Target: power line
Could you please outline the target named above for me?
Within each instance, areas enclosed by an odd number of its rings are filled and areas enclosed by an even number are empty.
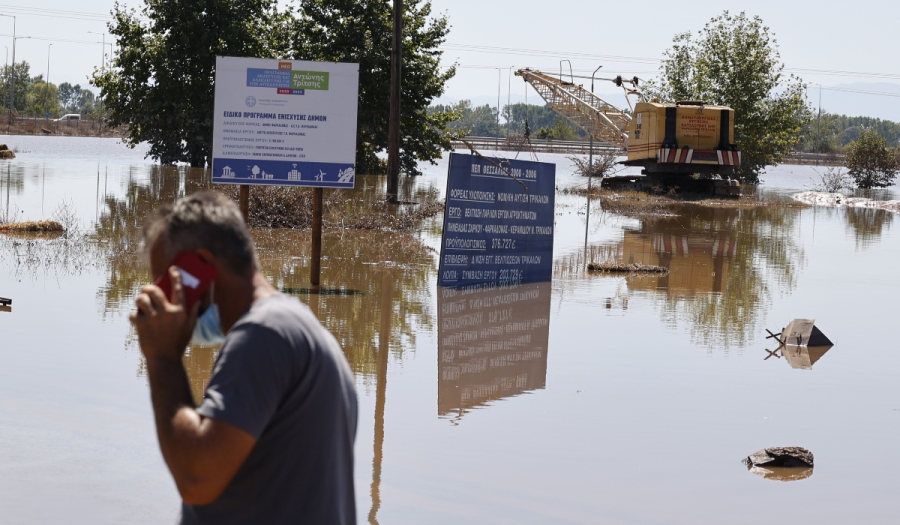
[[[892,97],[896,97],[900,98],[900,93],[893,93],[874,91],[842,88],[822,87],[823,90],[843,92],[861,94],[866,94],[871,95]]]
[[[19,15],[26,15],[72,19],[76,20],[99,21],[107,21],[113,18],[108,14],[93,13],[74,11],[29,7],[25,7],[0,4],[0,10]]]
[[[26,15],[69,19],[74,20],[92,21],[107,22],[113,19],[112,15],[97,13],[79,11],[63,10],[40,8],[16,6],[0,4],[0,11],[4,11],[21,16]],[[137,15],[137,19],[148,20],[146,16]]]
[[[23,39],[28,40],[34,40],[56,42],[76,43],[85,44],[102,44],[102,41],[89,41],[81,40],[65,39],[48,37],[28,36],[16,36],[17,40]],[[0,34],[0,37],[12,37],[12,34]]]
[[[520,56],[539,56],[570,57],[611,61],[612,62],[626,62],[648,64],[658,64],[662,62],[661,58],[636,57],[582,53],[578,52],[554,51],[519,48],[465,44],[456,44],[447,42],[442,47],[443,49],[493,54],[500,54]],[[790,72],[834,76],[852,76],[874,78],[895,79],[900,80],[900,74],[890,73],[881,73],[803,68],[785,67],[785,71]]]

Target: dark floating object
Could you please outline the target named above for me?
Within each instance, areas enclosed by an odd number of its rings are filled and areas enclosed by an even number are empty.
[[[283,288],[280,290],[284,293],[292,295],[312,295],[316,294],[321,295],[337,295],[342,296],[363,295],[363,292],[355,289],[337,288],[319,288],[318,290],[311,288]]]
[[[12,300],[13,299],[0,297],[0,306],[8,306],[12,305]]]
[[[813,364],[825,354],[834,344],[815,325],[815,319],[795,319],[778,334],[766,329],[768,333],[767,339],[774,339],[779,342],[779,347],[774,351],[766,350],[769,354],[765,358],[775,357],[779,358],[783,356],[794,369],[811,369]],[[780,350],[781,355],[777,355]]]
[[[638,264],[624,264],[613,262],[603,262],[599,263],[591,263],[587,266],[589,271],[612,273],[650,273],[663,274],[670,273],[668,269],[663,267],[650,265]]]
[[[780,334],[773,333],[772,331],[766,330],[769,334],[768,338],[775,338],[781,345],[814,347],[821,346],[833,346],[833,344],[815,325],[815,319],[794,319],[787,327],[783,328]]]
[[[760,450],[741,460],[748,468],[757,467],[768,468],[777,467],[800,468],[808,468],[810,469],[814,467],[814,457],[811,451],[801,447],[773,447]]]
[[[11,150],[9,150],[6,144],[0,144],[0,159],[12,159],[16,157],[14,152]]]

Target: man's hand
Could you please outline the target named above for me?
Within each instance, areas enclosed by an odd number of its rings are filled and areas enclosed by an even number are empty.
[[[171,266],[168,271],[171,282],[171,297],[167,298],[159,287],[151,284],[143,287],[136,300],[137,311],[130,314],[130,319],[136,330],[142,352],[149,362],[159,358],[180,360],[186,347],[190,340],[197,318],[199,302],[188,311],[185,304],[185,296],[180,273],[177,267]]]

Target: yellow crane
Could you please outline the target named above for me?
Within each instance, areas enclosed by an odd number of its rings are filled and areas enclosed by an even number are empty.
[[[553,110],[596,139],[626,149],[628,138],[628,128],[632,118],[630,114],[618,108],[581,86],[574,83],[574,77],[569,81],[546,74],[539,70],[519,69],[515,74],[521,77],[532,86]],[[626,99],[633,113],[633,107],[630,96],[640,96],[640,92],[637,88],[638,78],[627,80],[618,77],[613,81],[625,89]]]
[[[610,80],[624,89],[629,110],[625,112],[574,82],[575,76],[570,74],[568,82],[562,74],[558,77],[527,68],[515,72],[537,91],[551,109],[597,140],[620,147],[627,152],[627,159],[621,164],[643,167],[642,174],[652,177],[651,186],[690,188],[702,186],[717,194],[734,195],[740,193],[735,181],[710,181],[698,183],[692,175],[699,174],[727,179],[734,174],[735,167],[740,165],[741,155],[734,142],[734,111],[729,107],[709,105],[695,101],[686,101],[670,104],[642,101],[637,78],[624,79],[620,76]],[[640,99],[632,104],[632,96]]]

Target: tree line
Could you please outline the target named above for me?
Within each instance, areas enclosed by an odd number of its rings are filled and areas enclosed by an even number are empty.
[[[93,92],[88,88],[64,82],[59,85],[47,82],[43,74],[32,76],[30,63],[24,61],[0,67],[0,109],[4,113],[8,112],[13,98],[14,98],[14,113],[20,116],[31,117],[44,117],[49,113],[50,118],[58,118],[65,114],[79,114],[86,118],[96,117],[102,109]],[[15,97],[11,96],[14,84]]]
[[[437,104],[428,108],[428,112],[451,113],[455,119],[448,123],[448,129],[467,135],[487,137],[504,137],[512,135],[525,135],[526,123],[532,137],[556,140],[576,140],[587,135],[553,111],[549,106],[518,103],[504,106],[498,116],[498,108],[488,105],[474,106],[470,100],[462,100],[454,104]]]
[[[392,13],[390,2],[382,0],[300,0],[283,7],[275,0],[144,0],[139,10],[116,4],[108,27],[118,46],[110,68],[95,72],[90,82],[100,90],[110,125],[126,127],[125,144],[150,143],[149,155],[165,165],[180,162],[203,167],[211,162],[215,56],[255,57],[359,63],[359,80],[356,169],[361,173],[384,173],[388,134]],[[759,18],[725,11],[696,32],[677,33],[664,57],[658,78],[643,86],[650,99],[666,102],[697,100],[735,109],[735,142],[743,157],[736,177],[744,183],[758,183],[760,172],[799,148],[808,148],[811,127],[815,121],[820,148],[827,127],[829,144],[845,144],[866,126],[889,128],[883,121],[866,122],[845,116],[816,120],[804,95],[806,86],[801,79],[785,74],[774,36]],[[545,106],[508,105],[502,109],[466,101],[448,105],[433,105],[457,70],[455,65],[441,66],[442,46],[451,28],[446,15],[433,15],[430,0],[409,0],[404,6],[401,142],[401,170],[412,175],[420,173],[419,162],[438,160],[454,138],[467,134],[494,136],[524,133],[526,121],[534,138],[576,139],[584,134]]]
[[[383,0],[299,0],[281,8],[276,0],[145,0],[139,10],[118,4],[112,10],[113,21],[107,25],[118,46],[110,68],[95,72],[91,82],[100,89],[109,111],[109,125],[127,127],[126,144],[150,143],[149,155],[164,164],[184,162],[196,167],[211,164],[215,56],[252,57],[359,63],[356,170],[360,173],[384,173],[385,161],[378,154],[387,149],[392,35],[392,4]],[[446,132],[452,113],[426,111],[432,100],[444,93],[446,81],[455,75],[455,67],[442,68],[440,47],[451,27],[445,15],[433,15],[430,1],[406,1],[403,16],[403,57],[400,169],[408,174],[418,174],[420,161],[435,161],[450,145],[453,134]]]
[[[900,144],[900,123],[871,117],[853,117],[831,113],[824,111],[820,114],[811,110],[807,120],[803,128],[797,150],[804,152],[836,153],[845,152],[850,144],[861,139],[864,132],[868,130],[873,132],[885,140],[886,146],[890,148],[897,148]]]

